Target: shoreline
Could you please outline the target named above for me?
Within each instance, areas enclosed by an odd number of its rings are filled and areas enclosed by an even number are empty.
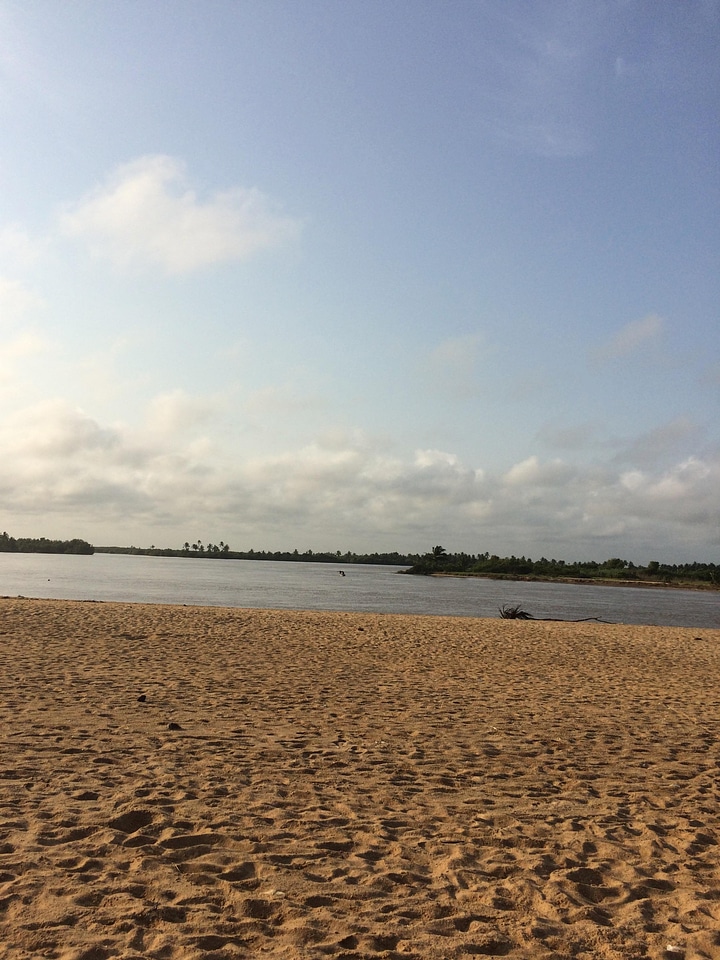
[[[720,592],[720,585],[701,582],[669,582],[594,578],[544,577],[534,575],[484,574],[440,571],[428,574],[419,574],[420,576],[465,578],[495,580],[513,582],[559,583],[571,585],[589,585],[619,587],[631,587],[657,589],[682,590],[705,592]]]

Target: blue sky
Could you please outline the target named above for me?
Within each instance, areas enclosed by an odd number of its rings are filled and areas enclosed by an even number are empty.
[[[97,544],[180,545],[186,540],[228,541],[233,548],[423,551],[440,542],[450,550],[561,557],[720,561],[720,123],[720,6],[716,0],[542,0],[348,0],[0,0],[0,525],[16,536],[82,537]]]

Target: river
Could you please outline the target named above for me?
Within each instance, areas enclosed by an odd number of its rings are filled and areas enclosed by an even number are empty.
[[[618,623],[720,628],[720,596],[719,592],[553,583],[499,581],[490,579],[410,576],[398,572],[402,568],[388,566],[187,558],[170,558],[107,554],[87,556],[0,553],[0,596],[155,603],[276,609],[338,610],[387,613],[447,615],[465,617],[498,617],[500,606],[519,604],[535,617],[563,619],[597,618]]]

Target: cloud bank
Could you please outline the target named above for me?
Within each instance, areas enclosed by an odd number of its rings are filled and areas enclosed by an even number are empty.
[[[534,455],[496,475],[463,463],[453,452],[421,449],[410,455],[395,454],[363,436],[312,443],[276,456],[231,457],[204,430],[213,411],[208,401],[174,393],[149,404],[145,426],[104,425],[60,399],[15,412],[0,425],[0,446],[5,453],[0,468],[0,497],[17,533],[25,536],[41,514],[45,534],[82,536],[102,544],[105,530],[123,528],[134,542],[154,542],[173,546],[198,536],[224,539],[239,549],[332,549],[424,551],[440,537],[449,549],[604,559],[622,549],[628,559],[643,563],[652,557],[671,560],[701,559],[720,544],[720,453],[689,457],[662,469],[572,465],[560,459],[545,461]],[[666,556],[665,543],[682,544],[683,556]]]

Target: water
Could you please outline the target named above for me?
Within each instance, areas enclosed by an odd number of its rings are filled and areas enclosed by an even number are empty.
[[[500,606],[517,603],[536,617],[571,619],[593,617],[618,623],[720,628],[720,593],[623,587],[498,581],[469,578],[442,578],[409,576],[398,573],[398,567],[284,562],[152,557],[100,554],[85,556],[0,553],[0,595],[39,598],[138,602],[277,609],[337,610],[481,617],[497,617]]]

